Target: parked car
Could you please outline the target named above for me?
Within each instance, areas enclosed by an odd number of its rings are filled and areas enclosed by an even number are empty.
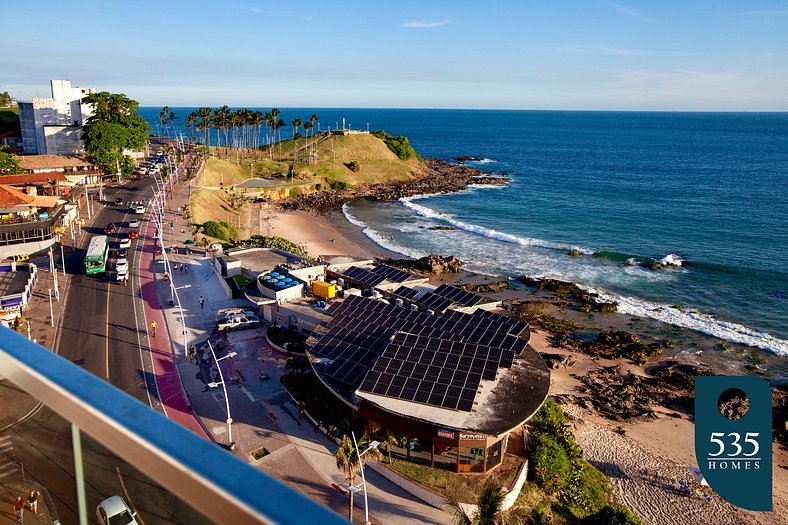
[[[128,226],[131,228],[138,228],[140,225],[140,220],[135,218],[129,221]]]
[[[123,233],[118,236],[119,248],[130,248],[131,244],[130,239],[128,234]]]
[[[115,224],[113,223],[109,223],[105,228],[104,230],[106,234],[112,234],[117,232],[117,228]]]
[[[127,250],[121,248],[116,251],[116,256],[119,258],[123,258],[127,257]]]
[[[124,201],[123,198],[119,197],[115,199],[115,204],[118,205],[122,205]]]
[[[139,234],[138,230],[134,229],[131,229],[128,234],[130,239],[137,239],[139,238]]]
[[[99,525],[140,525],[136,518],[136,513],[131,510],[123,499],[119,496],[113,496],[102,501],[96,508],[96,515]]]
[[[246,328],[257,328],[260,324],[260,319],[256,316],[250,316],[243,313],[236,313],[217,320],[217,331],[227,331]]]
[[[137,214],[144,214],[145,212],[145,207],[141,205],[137,205],[134,211]]]

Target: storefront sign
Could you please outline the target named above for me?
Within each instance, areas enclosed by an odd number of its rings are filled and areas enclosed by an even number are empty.
[[[437,429],[437,437],[439,437],[449,439],[455,439],[455,432],[453,431],[442,429]]]
[[[461,433],[460,435],[460,439],[463,440],[486,440],[488,436],[481,434],[465,434]]]

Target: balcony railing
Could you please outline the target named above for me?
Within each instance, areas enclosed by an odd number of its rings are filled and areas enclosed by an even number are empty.
[[[177,504],[166,511],[171,515],[166,522],[178,523],[189,522],[175,516],[179,507],[190,507],[210,521],[222,524],[294,524],[299,523],[348,524],[343,518],[238,459],[232,455],[161,415],[147,406],[72,363],[5,328],[0,328],[0,370],[6,379],[42,403],[70,425],[74,462],[75,504],[70,506],[77,509],[80,523],[88,523],[85,483],[82,473],[95,468],[95,460],[83,460],[82,441],[87,455],[100,447],[88,444],[93,440],[152,480],[162,497],[175,496],[185,505]],[[89,484],[88,489],[97,491],[95,481]],[[80,438],[80,430],[89,436]]]

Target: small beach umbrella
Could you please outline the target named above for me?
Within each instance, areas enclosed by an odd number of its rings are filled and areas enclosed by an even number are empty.
[[[184,241],[185,246],[186,245],[190,245],[195,243],[194,242],[192,239],[188,239]]]
[[[692,466],[688,466],[688,468],[696,480],[702,485],[709,486],[708,482],[705,479],[701,471],[698,467]]]

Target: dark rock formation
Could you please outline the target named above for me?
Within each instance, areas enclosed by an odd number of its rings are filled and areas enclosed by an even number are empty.
[[[633,359],[640,362],[645,361],[645,357],[652,357],[660,355],[663,349],[661,345],[657,343],[644,343],[635,335],[625,331],[611,331],[605,332],[601,332],[595,341],[591,342],[584,341],[579,345],[580,350],[588,354],[612,359],[621,358]]]
[[[541,356],[549,368],[554,369],[569,368],[575,365],[578,360],[571,355],[566,355],[550,353],[540,353]]]
[[[421,194],[434,194],[460,191],[472,184],[488,184],[499,185],[508,182],[508,178],[491,176],[480,170],[446,162],[438,159],[426,159],[424,166],[424,171],[411,180],[373,185],[361,185],[343,190],[327,190],[299,196],[284,201],[279,205],[286,210],[299,210],[317,213],[323,213],[339,207],[346,202],[362,199],[389,201]]]
[[[453,256],[441,256],[436,254],[432,254],[416,260],[412,259],[382,259],[378,260],[380,263],[401,268],[410,271],[438,274],[443,273],[459,273],[464,265],[463,261]]]
[[[511,287],[507,281],[500,281],[498,282],[482,284],[461,284],[455,285],[458,287],[470,292],[479,293],[496,293],[502,290]]]

